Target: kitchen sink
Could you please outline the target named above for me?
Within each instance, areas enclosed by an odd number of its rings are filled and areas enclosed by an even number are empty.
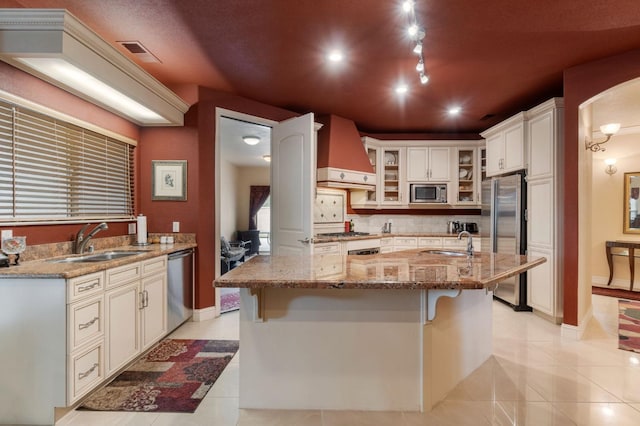
[[[422,250],[421,253],[429,254],[433,254],[449,256],[460,257],[466,257],[468,253],[464,252],[447,250],[437,249],[429,249],[425,250]]]
[[[49,262],[54,263],[84,263],[97,262],[108,261],[140,254],[147,253],[147,251],[111,251],[107,252],[67,258],[50,260]]]

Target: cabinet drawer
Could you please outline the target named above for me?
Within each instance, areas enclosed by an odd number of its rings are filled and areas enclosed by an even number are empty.
[[[124,284],[140,278],[141,272],[141,266],[140,262],[130,264],[119,267],[108,269],[106,272],[106,287],[109,288],[122,284]]]
[[[167,263],[167,257],[165,254],[164,256],[160,256],[150,259],[141,262],[141,275],[144,276],[166,271]]]
[[[456,238],[443,238],[443,247],[445,248],[462,249],[466,249],[467,245],[467,238],[465,237],[461,239],[460,240]]]
[[[68,387],[67,404],[69,406],[104,380],[104,354],[103,341],[99,341],[92,345],[71,355],[68,362]]]
[[[83,344],[91,340],[104,334],[104,294],[90,299],[81,301],[68,305],[68,336],[69,352],[71,352]]]
[[[341,244],[336,242],[337,243],[331,243],[315,244],[313,247],[314,254],[341,254]]]
[[[76,300],[94,295],[101,292],[104,288],[105,284],[105,276],[103,271],[69,279],[67,282],[67,298],[68,302],[72,302]]]
[[[417,247],[418,241],[417,237],[394,237],[394,245],[397,246],[404,246]]]
[[[418,239],[418,247],[434,247],[441,248],[442,246],[442,238],[434,237],[422,237]]]
[[[381,241],[381,247],[388,247],[393,246],[393,238],[382,238]]]

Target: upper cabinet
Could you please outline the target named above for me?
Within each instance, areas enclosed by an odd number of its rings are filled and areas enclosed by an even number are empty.
[[[522,169],[526,167],[525,158],[525,113],[520,113],[489,129],[480,135],[486,139],[486,176],[489,177],[513,172]]]
[[[483,145],[483,140],[380,140],[369,137],[364,137],[366,151],[376,176],[376,190],[364,190],[352,189],[350,193],[351,207],[358,209],[380,209],[391,208],[395,209],[464,208],[479,208],[480,202],[478,193],[480,174],[478,151]],[[447,185],[448,203],[410,203],[409,197],[411,185],[415,183],[426,183],[429,182]]]
[[[450,148],[446,147],[407,147],[407,182],[425,182],[429,181],[438,182],[446,182],[450,180]]]

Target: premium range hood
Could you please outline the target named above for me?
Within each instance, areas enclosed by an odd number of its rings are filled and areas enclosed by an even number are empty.
[[[318,133],[317,148],[317,186],[324,187],[350,189],[360,189],[375,190],[376,176],[368,157],[361,137],[353,121],[334,115],[319,116],[316,120],[324,124]]]

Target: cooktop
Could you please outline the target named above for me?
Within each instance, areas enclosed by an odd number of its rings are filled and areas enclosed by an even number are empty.
[[[332,233],[320,233],[316,235],[319,237],[341,237],[360,236],[365,236],[370,235],[369,233],[365,232],[336,232]]]

